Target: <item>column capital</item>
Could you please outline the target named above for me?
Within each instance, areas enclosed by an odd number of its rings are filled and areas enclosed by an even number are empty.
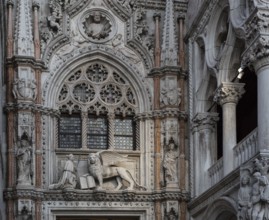
[[[255,0],[255,4],[256,8],[250,16],[246,23],[245,22],[244,28],[246,36],[246,49],[243,54],[243,60],[242,62],[245,66],[249,65],[253,65],[256,71],[265,66],[269,65],[269,3],[265,3],[265,1]]]
[[[192,131],[207,129],[213,130],[215,126],[217,121],[219,120],[218,113],[212,112],[214,113],[208,112],[204,112],[200,113],[197,113],[192,120],[193,124],[192,129],[194,130]]]
[[[155,21],[156,19],[160,20],[161,16],[161,14],[159,13],[154,13],[153,17]]]
[[[245,84],[243,83],[235,83],[223,82],[217,89],[215,92],[214,101],[221,105],[222,105],[226,103],[233,103],[237,104],[237,103],[241,97],[245,92],[244,88],[243,88]]]
[[[35,2],[34,0],[32,5],[33,9],[39,9],[40,7],[40,3],[39,2],[35,0]]]
[[[6,6],[12,6],[13,8],[14,4],[13,0],[8,0],[6,4],[8,5]]]

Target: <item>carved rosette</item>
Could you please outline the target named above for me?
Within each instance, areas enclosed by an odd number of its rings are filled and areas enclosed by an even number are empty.
[[[245,84],[239,83],[222,83],[217,89],[215,94],[214,101],[221,105],[222,105],[226,103],[237,103],[241,97],[245,92],[244,88],[243,88]]]
[[[95,43],[103,43],[113,38],[117,31],[117,26],[115,21],[112,15],[110,15],[107,11],[100,9],[91,9],[93,10],[86,11],[81,17],[78,21],[78,26],[80,31],[84,38],[89,40]]]
[[[205,112],[207,113],[197,113],[193,119],[192,118],[193,124],[192,129],[194,130],[192,131],[207,129],[213,130],[216,125],[217,121],[219,120],[218,113],[211,113]]]

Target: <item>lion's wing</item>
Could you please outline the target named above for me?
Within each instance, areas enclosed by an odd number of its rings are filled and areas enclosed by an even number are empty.
[[[121,163],[129,162],[133,162],[133,160],[129,159],[128,156],[124,156],[116,152],[108,150],[104,150],[106,151],[102,151],[98,154],[101,156],[103,165],[106,166],[119,166],[123,164]]]

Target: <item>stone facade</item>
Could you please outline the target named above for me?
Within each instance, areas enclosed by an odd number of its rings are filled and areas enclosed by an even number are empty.
[[[268,219],[268,154],[269,138],[268,65],[268,25],[269,3],[264,0],[207,0],[203,1],[161,0],[142,1],[138,0],[48,0],[44,1],[16,0],[1,1],[0,14],[0,83],[4,86],[0,98],[4,111],[0,110],[0,176],[3,180],[0,184],[3,194],[0,198],[0,218],[4,220],[22,219],[49,220],[60,220],[69,217],[76,219],[93,218],[108,219],[112,217],[122,219],[159,220],[178,219],[182,220]]]

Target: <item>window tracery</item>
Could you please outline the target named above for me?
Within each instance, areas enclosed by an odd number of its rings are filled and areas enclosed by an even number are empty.
[[[79,148],[102,149],[110,149],[131,150],[135,149],[135,136],[136,126],[133,119],[138,108],[136,95],[128,81],[119,73],[119,71],[108,65],[96,62],[75,69],[64,81],[58,96],[58,106],[61,113],[61,118],[59,121],[59,148]],[[81,117],[76,116],[81,113]]]

